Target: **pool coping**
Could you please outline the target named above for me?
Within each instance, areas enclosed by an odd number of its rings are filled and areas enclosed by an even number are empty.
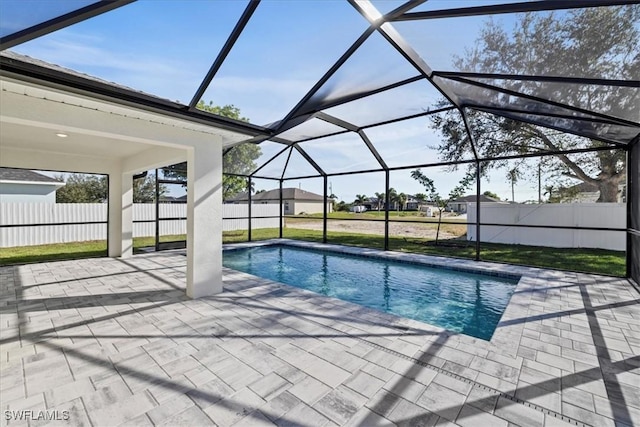
[[[278,238],[261,241],[224,244],[222,250],[229,250],[278,245],[328,251],[372,258],[379,258],[464,272],[514,279],[519,278],[513,293],[500,319],[492,337],[489,341],[467,335],[423,322],[384,312],[335,298],[322,295],[278,282],[245,273],[249,277],[270,283],[274,283],[304,292],[308,292],[322,298],[328,298],[353,307],[360,313],[365,313],[370,317],[375,317],[379,320],[388,322],[390,326],[399,329],[426,331],[458,341],[465,346],[473,346],[482,351],[492,351],[512,357],[517,356],[517,346],[509,345],[523,336],[524,322],[509,322],[512,320],[527,317],[531,297],[537,288],[543,288],[549,279],[564,277],[567,272],[530,267],[454,258],[380,250],[374,249]]]

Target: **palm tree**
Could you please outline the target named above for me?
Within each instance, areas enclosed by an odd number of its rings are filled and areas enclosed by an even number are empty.
[[[384,201],[385,197],[385,193],[384,192],[380,193],[376,192],[375,195],[377,199],[377,210],[379,211],[381,210],[381,206]]]
[[[399,205],[398,210],[406,211],[406,205],[408,198],[408,197],[405,193],[402,193],[398,194],[397,198]]]
[[[388,196],[390,204],[391,205],[396,203],[397,201],[398,194],[396,190],[393,188],[389,188],[388,192]],[[389,210],[391,207],[392,206],[387,206],[387,210]]]
[[[520,176],[520,172],[515,168],[510,170],[507,174],[507,178],[510,180],[511,184],[512,193],[512,197],[511,202],[515,202],[514,190],[514,186],[515,184],[518,180]]]
[[[354,202],[357,205],[363,205],[368,199],[368,197],[367,196],[363,194],[358,194],[360,195],[356,195],[356,198]]]

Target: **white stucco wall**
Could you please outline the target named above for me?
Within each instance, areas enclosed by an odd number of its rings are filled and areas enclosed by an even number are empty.
[[[0,183],[0,202],[5,203],[24,202],[33,203],[55,203],[56,201],[55,193],[58,186],[49,184],[5,183]]]
[[[310,214],[319,213],[323,213],[323,207],[322,202],[306,201],[297,201],[295,202],[290,202],[293,206],[292,212],[294,215],[298,215],[302,213]],[[332,207],[331,203],[327,203],[327,208],[329,213],[332,212]]]
[[[283,215],[298,215],[302,213],[312,214],[315,213],[323,213],[323,209],[322,202],[318,201],[298,201],[283,199]],[[268,200],[266,201],[253,201],[252,205],[279,205],[279,200]],[[328,213],[333,212],[332,206],[332,202],[327,202]],[[232,204],[247,204],[247,201],[237,201]]]

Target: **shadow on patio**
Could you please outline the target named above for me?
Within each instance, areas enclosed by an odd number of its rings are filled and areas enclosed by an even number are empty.
[[[160,269],[152,257],[144,256],[125,262],[128,270],[97,275],[86,274],[92,268],[77,268],[76,277],[59,280],[61,285],[74,284],[92,292],[78,296],[79,288],[73,288],[68,296],[55,295],[55,281],[48,281],[45,290],[25,281],[24,289],[40,289],[40,297],[21,299],[21,279],[5,273],[12,268],[18,277],[27,266],[4,268],[1,316],[9,329],[2,335],[4,384],[9,384],[5,408],[13,409],[38,395],[62,408],[73,403],[78,417],[87,417],[95,424],[105,424],[105,414],[123,405],[122,422],[149,420],[155,423],[203,424],[209,421],[228,426],[240,421],[246,424],[309,425],[329,422],[358,425],[383,421],[404,425],[434,424],[441,419],[464,425],[523,423],[545,425],[551,418],[571,423],[632,425],[638,422],[638,388],[635,380],[640,357],[612,349],[598,313],[637,308],[638,299],[592,305],[592,290],[603,300],[599,283],[577,283],[583,308],[549,304],[547,312],[506,321],[511,325],[542,325],[544,321],[586,316],[597,355],[597,365],[575,362],[560,355],[573,369],[558,369],[541,363],[535,350],[532,361],[525,352],[510,360],[490,344],[437,329],[405,327],[390,316],[345,304],[268,282],[245,279],[234,272],[226,277],[225,294],[189,301],[168,275],[182,274],[179,265]],[[83,260],[78,265],[98,263],[103,270],[123,268],[120,260]],[[567,399],[577,394],[590,397],[591,409]],[[104,396],[115,389],[121,383],[119,394],[106,401]],[[145,276],[143,281],[126,281],[127,275]],[[24,371],[12,368],[22,360]],[[541,350],[550,343],[539,341]],[[557,406],[546,403],[559,398]],[[41,377],[44,368],[53,372]],[[146,290],[134,289],[137,282]],[[54,271],[55,262],[45,266]],[[549,290],[559,290],[550,282]],[[535,371],[547,366],[548,372]],[[540,288],[530,294],[542,294]]]

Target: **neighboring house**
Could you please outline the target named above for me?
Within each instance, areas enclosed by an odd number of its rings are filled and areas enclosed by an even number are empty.
[[[369,197],[363,204],[367,211],[372,211],[385,210],[386,203],[384,199],[379,200],[375,197]],[[398,206],[397,202],[390,202],[390,210],[397,210]],[[377,208],[380,207],[380,209]]]
[[[600,191],[596,185],[584,182],[570,187],[556,189],[558,190],[554,194],[558,200],[554,200],[554,202],[567,203],[594,203],[600,198]],[[624,178],[623,181],[618,187],[618,203],[624,203],[625,185]]]
[[[410,211],[424,210],[424,206],[428,203],[426,202],[421,202],[412,195],[407,195],[407,200],[403,210]],[[378,201],[378,198],[374,197],[370,197],[363,205],[365,207],[370,211],[373,210],[378,210],[378,206],[380,206],[380,210],[385,210],[385,200]],[[397,202],[393,201],[390,204],[390,210],[398,210],[399,207]]]
[[[42,174],[29,170],[0,167],[0,201],[4,203],[17,202],[25,202],[56,203],[56,190],[65,185],[64,183]]]
[[[416,199],[414,195],[407,195],[406,210],[408,211],[419,210],[419,207],[424,203],[422,203],[417,199]]]
[[[160,199],[160,203],[164,203],[185,204],[187,203],[187,196],[186,194],[178,197],[172,196],[161,196]]]
[[[323,196],[321,195],[296,188],[282,188],[283,211],[285,215],[296,215],[304,213],[310,214],[317,213],[323,213]],[[266,191],[252,194],[252,204],[280,204],[280,189]],[[236,204],[244,204],[248,203],[248,194],[244,192],[225,201],[225,203]],[[333,199],[326,198],[326,202],[327,208],[327,212],[332,212]]]
[[[384,207],[384,200],[380,200],[380,202],[379,203],[378,198],[374,197],[369,197],[363,204],[367,211],[377,211],[379,205],[381,209]]]
[[[467,196],[461,197],[449,202],[446,207],[446,209],[456,213],[463,214],[467,212],[467,204],[477,202],[476,195],[469,195]],[[499,200],[485,195],[480,195],[480,203],[501,203],[505,204],[505,202]]]

